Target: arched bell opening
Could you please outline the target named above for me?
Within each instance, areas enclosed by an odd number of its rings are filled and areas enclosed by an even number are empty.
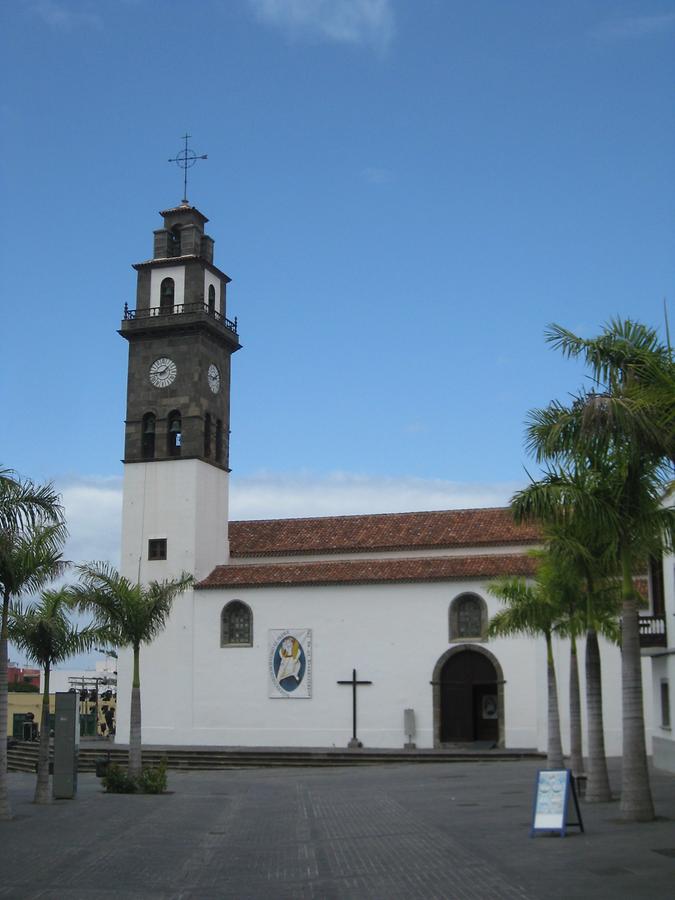
[[[141,428],[141,454],[143,459],[153,459],[155,455],[156,416],[152,413],[147,413],[143,416]]]
[[[160,315],[172,314],[174,310],[175,284],[173,278],[166,278],[162,280],[160,287]]]
[[[203,454],[207,459],[211,454],[211,434],[212,430],[211,417],[209,413],[206,413],[204,419],[204,441]]]
[[[181,452],[182,438],[182,419],[179,411],[175,410],[169,414],[167,421],[168,425],[167,436],[167,454],[170,456],[180,456]]]

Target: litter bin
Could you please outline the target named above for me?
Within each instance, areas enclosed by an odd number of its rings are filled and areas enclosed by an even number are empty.
[[[110,753],[105,757],[98,757],[95,762],[95,773],[98,778],[102,778],[106,775],[111,762],[110,757]]]

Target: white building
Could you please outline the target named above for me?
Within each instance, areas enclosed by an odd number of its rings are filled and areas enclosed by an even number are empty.
[[[675,683],[675,594],[675,555],[668,554],[664,556],[662,571],[662,583],[654,585],[653,594],[662,596],[662,606],[656,611],[660,613],[656,618],[654,631],[663,636],[658,648],[651,650],[654,708],[653,761],[656,767],[675,773],[675,736],[672,729],[675,718],[675,702],[670,690],[670,685]],[[671,492],[668,502],[672,505],[675,500],[675,495]]]
[[[50,693],[66,692],[74,687],[92,689],[97,680],[102,689],[110,685],[114,686],[116,682],[117,666],[117,660],[111,657],[107,657],[101,660],[97,660],[93,669],[77,669],[55,668],[50,671]],[[40,679],[40,693],[44,691],[44,674],[41,670]]]
[[[141,653],[144,742],[151,744],[345,747],[353,738],[353,696],[357,697],[357,738],[368,747],[402,747],[410,738],[410,725],[404,727],[404,710],[413,710],[417,747],[470,742],[545,749],[546,743],[546,667],[544,642],[524,638],[486,640],[486,624],[499,605],[486,588],[497,575],[532,575],[534,566],[526,553],[539,539],[534,528],[515,526],[507,509],[490,509],[227,523],[230,357],[239,347],[237,324],[227,319],[226,288],[230,278],[213,265],[213,242],[203,231],[207,218],[187,204],[163,212],[164,227],[155,232],[154,258],[138,265],[137,307],[126,311],[120,334],[129,341],[122,556],[122,574],[146,582],[192,571],[198,584],[176,600],[167,631]],[[607,753],[621,753],[620,662],[618,649],[602,645]],[[119,661],[118,741],[128,741],[131,654],[121,653]],[[567,735],[568,645],[556,644],[562,728]],[[579,653],[583,692],[583,641]],[[354,670],[360,685],[350,687]]]

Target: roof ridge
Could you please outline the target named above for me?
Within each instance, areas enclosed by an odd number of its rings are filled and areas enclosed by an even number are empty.
[[[399,512],[342,514],[319,516],[306,516],[257,519],[239,519],[230,521],[230,525],[238,524],[296,522],[313,522],[331,520],[342,520],[362,518],[381,518],[397,516],[431,515],[466,512],[508,511],[510,506],[491,506],[487,507],[466,507],[435,510],[414,510]]]

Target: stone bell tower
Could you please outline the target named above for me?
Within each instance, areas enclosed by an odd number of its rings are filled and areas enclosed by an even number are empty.
[[[214,241],[203,231],[208,219],[196,208],[187,203],[162,211],[163,226],[155,231],[153,258],[134,265],[138,275],[135,310],[126,305],[119,334],[129,342],[127,401],[125,430],[123,522],[121,572],[130,579],[145,582],[174,576],[184,570],[201,579],[217,564],[228,562],[228,481],[231,355],[240,348],[236,322],[227,318],[226,300],[229,277],[213,264]]]

